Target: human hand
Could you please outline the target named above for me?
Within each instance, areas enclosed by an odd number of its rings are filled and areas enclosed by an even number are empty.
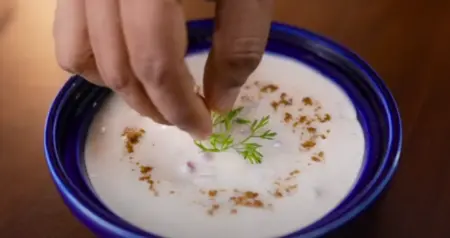
[[[0,33],[4,28],[13,18],[14,10],[15,12],[16,8],[17,3],[13,0],[1,0],[0,3]]]
[[[224,112],[232,108],[241,87],[259,63],[265,48],[269,30],[273,0],[216,0],[216,27],[213,39],[213,45],[206,64],[204,79],[204,99],[193,91],[194,81],[184,62],[187,43],[187,37],[182,6],[179,0],[58,0],[54,25],[54,32],[57,60],[61,67],[68,72],[81,75],[92,83],[107,86],[123,97],[126,102],[139,113],[163,124],[173,124],[197,138],[206,138],[211,132],[212,128],[209,110]]]

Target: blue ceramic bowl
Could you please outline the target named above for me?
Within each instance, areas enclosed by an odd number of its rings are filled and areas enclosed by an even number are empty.
[[[273,22],[267,47],[267,51],[287,56],[302,62],[319,71],[343,88],[356,107],[358,118],[364,130],[366,145],[364,165],[358,181],[352,190],[341,204],[314,224],[288,235],[287,237],[314,237],[323,235],[344,224],[366,208],[381,192],[390,180],[398,164],[402,138],[401,120],[395,101],[384,83],[372,69],[355,54],[331,41],[308,31]],[[74,215],[97,235],[104,237],[156,237],[156,235],[144,231],[115,215],[103,205],[95,195],[89,183],[86,179],[83,158],[84,145],[89,125],[110,90],[92,85],[79,76],[72,76],[60,91],[50,109],[45,129],[45,149],[48,166],[52,177],[63,199]],[[189,54],[208,49],[211,45],[211,38],[213,31],[213,20],[200,20],[188,22]]]

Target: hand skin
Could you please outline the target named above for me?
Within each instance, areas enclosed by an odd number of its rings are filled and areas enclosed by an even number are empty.
[[[155,122],[177,126],[191,134],[194,138],[203,139],[209,136],[212,131],[210,111],[226,112],[231,109],[242,86],[259,64],[266,46],[270,25],[273,0],[216,0],[215,32],[213,36],[213,45],[207,60],[204,77],[204,99],[193,91],[194,81],[184,61],[187,44],[187,35],[181,0],[58,0],[54,24],[54,34],[57,60],[60,66],[68,72],[81,75],[94,84],[109,87],[123,98],[131,107],[142,115],[152,118]]]
[[[0,33],[1,35],[2,31],[6,26],[10,21],[11,23],[14,14],[17,9],[17,3],[13,0],[0,0]]]

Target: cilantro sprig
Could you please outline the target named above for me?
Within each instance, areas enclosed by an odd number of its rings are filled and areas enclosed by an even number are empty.
[[[224,115],[221,115],[217,113],[212,114],[213,127],[218,131],[214,133],[210,136],[208,141],[201,141],[195,140],[194,143],[204,152],[221,152],[233,149],[237,152],[250,163],[254,164],[258,164],[262,162],[263,156],[260,151],[261,145],[251,140],[254,139],[258,139],[273,140],[277,134],[271,130],[265,129],[269,122],[270,117],[266,116],[258,120],[253,120],[253,121],[240,117],[239,116],[243,109],[243,107],[239,107]],[[241,140],[236,140],[232,135],[232,127],[237,124],[249,126],[249,134]]]

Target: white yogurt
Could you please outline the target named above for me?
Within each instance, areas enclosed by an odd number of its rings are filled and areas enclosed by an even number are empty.
[[[250,119],[271,115],[268,128],[278,133],[274,141],[259,140],[264,157],[262,164],[250,164],[233,150],[219,153],[201,153],[188,134],[174,127],[162,126],[140,116],[130,108],[116,94],[106,101],[92,124],[86,144],[85,159],[88,176],[97,195],[111,211],[138,227],[165,237],[237,237],[276,237],[298,230],[318,220],[339,204],[351,189],[359,176],[364,154],[364,139],[362,129],[356,117],[356,112],[351,102],[342,90],[321,74],[298,62],[279,56],[266,54],[257,70],[252,74],[242,92],[237,104],[246,107],[242,115]],[[127,153],[121,133],[127,128],[142,128],[146,131],[132,153]],[[234,190],[258,192],[257,198],[262,204],[258,208],[238,206],[229,198],[242,194]],[[200,85],[207,53],[201,53],[185,58],[194,77]],[[152,166],[151,177],[154,182],[154,190],[150,191],[148,182],[138,180],[142,175],[138,166]],[[292,106],[278,105],[276,112],[271,103],[280,99],[281,93],[286,93],[286,99],[292,98]],[[261,93],[260,89],[270,84],[276,84],[279,88],[271,93]],[[248,132],[246,127],[237,127],[233,135],[237,137]],[[286,112],[292,115],[292,121],[285,122]],[[310,146],[312,141],[316,144],[310,149],[303,148]],[[210,194],[208,190],[217,190],[217,194]],[[314,105],[309,105],[309,98]],[[317,118],[308,125],[312,118]]]

